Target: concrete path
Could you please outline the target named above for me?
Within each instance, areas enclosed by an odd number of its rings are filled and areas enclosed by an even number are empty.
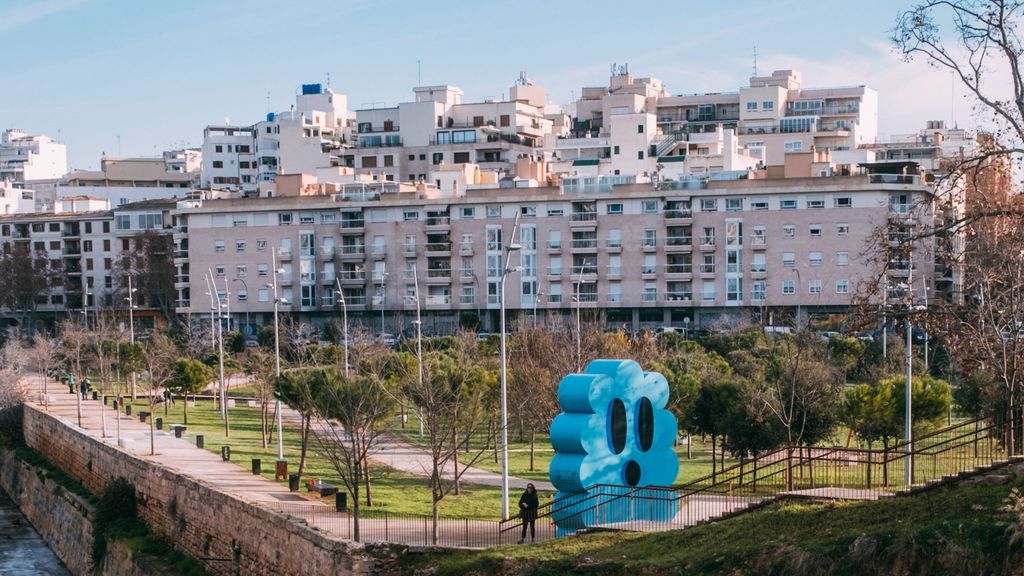
[[[13,502],[0,490],[0,575],[10,575],[31,576],[35,575],[58,576],[71,575],[53,551],[48,548],[43,539],[21,513]]]

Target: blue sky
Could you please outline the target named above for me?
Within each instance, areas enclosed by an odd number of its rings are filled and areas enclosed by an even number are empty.
[[[170,147],[201,144],[203,126],[230,118],[233,124],[252,124],[266,113],[268,91],[272,110],[287,110],[300,83],[325,82],[329,72],[333,89],[348,96],[350,109],[410,100],[420,60],[423,84],[449,83],[463,88],[465,102],[504,95],[523,69],[534,82],[546,87],[549,101],[564,104],[583,86],[606,85],[610,63],[628,63],[634,76],[657,76],[673,94],[735,90],[750,77],[755,43],[760,74],[789,67],[802,71],[804,86],[868,84],[880,91],[880,133],[913,132],[927,120],[956,118],[961,125],[970,124],[970,110],[948,75],[920,63],[904,64],[886,41],[898,10],[910,3],[899,0],[763,1],[634,3],[610,0],[562,1],[451,0],[441,3],[388,0],[253,0],[0,0],[0,45],[6,58],[0,74],[0,126],[57,136],[68,144],[71,166],[95,169],[103,152],[123,155],[150,155]]]

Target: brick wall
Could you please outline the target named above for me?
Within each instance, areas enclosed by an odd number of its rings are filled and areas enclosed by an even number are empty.
[[[26,404],[23,427],[25,442],[57,467],[86,486],[92,493],[101,494],[107,482],[122,476],[135,486],[138,497],[139,513],[154,532],[164,535],[185,553],[200,560],[212,574],[264,574],[343,575],[370,574],[375,563],[360,545],[328,539],[317,532],[277,514],[257,507],[207,486],[202,480],[176,473],[95,440],[74,427]]]

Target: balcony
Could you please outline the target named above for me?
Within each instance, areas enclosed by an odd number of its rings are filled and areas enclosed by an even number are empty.
[[[642,246],[643,252],[655,252],[657,249],[657,239],[649,237],[643,239]]]
[[[473,268],[461,268],[459,274],[460,282],[465,283],[471,283],[475,282],[475,273]]]
[[[347,307],[350,309],[354,307],[366,307],[367,299],[365,295],[344,295],[343,299],[345,302]]]
[[[451,268],[439,268],[435,269],[427,269],[427,277],[428,283],[432,281],[443,281],[443,283],[450,283],[452,274]]]
[[[188,250],[176,250],[173,254],[173,258],[176,259],[186,259],[189,257],[188,254]]]
[[[621,253],[622,245],[621,239],[610,239],[606,241],[606,248],[608,253]]]
[[[665,273],[668,275],[692,275],[692,271],[693,269],[692,264],[669,264],[665,266]]]
[[[175,303],[176,308],[180,310],[186,310],[191,307],[190,306],[190,301],[188,300],[177,300]]]
[[[451,255],[451,242],[436,242],[426,244],[425,249],[427,256],[440,257],[446,257]]]
[[[657,265],[641,265],[641,277],[644,279],[655,279],[657,276]]]
[[[176,275],[174,283],[176,288],[182,288],[187,287],[190,281],[190,276],[187,274]]]
[[[366,270],[344,270],[337,273],[337,278],[344,284],[361,284],[365,283],[366,277]]]
[[[668,209],[663,212],[666,220],[666,224],[685,224],[692,220],[692,210],[672,209]]]
[[[81,249],[77,247],[65,247],[61,250],[64,257],[76,257],[81,255]]]
[[[344,259],[361,259],[365,257],[365,245],[345,245],[338,248],[338,254]]]
[[[671,236],[666,238],[665,239],[665,247],[667,252],[684,252],[692,250],[692,236]]]
[[[427,307],[448,306],[452,303],[452,299],[451,295],[429,295],[425,297],[425,304]]]
[[[474,253],[474,246],[472,242],[461,242],[459,248],[459,252],[460,256],[472,256]]]
[[[340,222],[340,232],[344,234],[363,233],[365,228],[365,220],[361,218],[357,219],[347,219],[343,218]]]
[[[277,275],[280,285],[288,285],[293,284],[293,275],[290,273],[282,273]]]
[[[764,236],[760,236],[755,235],[751,239],[750,245],[753,250],[766,250],[767,246],[766,237]]]
[[[715,238],[712,236],[702,236],[700,239],[700,249],[703,251],[713,251],[715,247]]]
[[[571,242],[571,248],[573,253],[596,253],[597,249],[597,238],[587,238],[585,239],[573,239]]]
[[[912,185],[921,183],[920,175],[887,174],[869,174],[869,183],[874,184],[905,184]]]
[[[671,290],[664,293],[664,301],[668,303],[675,303],[688,302],[692,301],[692,291],[679,290],[671,291]]]
[[[292,257],[292,252],[290,248],[278,248],[276,255],[277,255],[278,260],[290,260]]]
[[[430,232],[445,232],[450,230],[450,216],[427,216],[424,223],[425,231]]]
[[[403,245],[403,252],[406,257],[416,257],[417,253],[417,245],[414,243],[407,243]]]
[[[550,254],[560,253],[562,244],[560,240],[549,240],[546,245],[547,251]]]
[[[597,223],[597,212],[572,212],[570,219],[570,226],[574,228],[580,227],[584,228],[591,227],[596,227]]]

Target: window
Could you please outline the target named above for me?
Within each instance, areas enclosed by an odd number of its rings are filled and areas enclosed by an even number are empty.
[[[236,240],[235,243],[235,248],[236,252],[244,252],[246,249],[246,241],[244,240]]]
[[[838,196],[834,198],[834,208],[852,208],[852,197],[842,196]]]
[[[300,224],[314,224],[314,215],[309,213],[300,213],[300,217],[299,220]]]
[[[637,127],[637,133],[644,133],[644,125],[642,124],[638,124]]]
[[[795,294],[795,284],[793,280],[783,280],[783,294]]]
[[[797,199],[781,199],[779,207],[784,210],[787,209],[797,209]]]
[[[846,279],[840,279],[836,281],[836,294],[848,294],[849,290],[849,281]]]
[[[548,206],[548,216],[561,216],[564,212],[561,206]]]
[[[751,203],[751,210],[768,210],[768,200],[752,200]]]
[[[766,244],[766,230],[765,226],[761,225],[759,226],[754,226],[752,230],[752,236],[751,241],[752,245],[757,245],[762,246]]]
[[[615,155],[619,155],[620,153],[620,147],[617,145],[613,147],[613,152]]]
[[[460,207],[459,212],[461,219],[471,219],[475,218],[475,207]]]
[[[774,102],[772,101],[763,101],[762,103],[762,107],[764,111],[773,111],[774,109]]]
[[[809,252],[809,262],[810,266],[821,266],[822,262],[822,256],[821,252]]]
[[[748,112],[756,112],[758,108],[758,105],[756,101],[748,101],[746,105],[746,108]]]
[[[223,168],[223,161],[217,160],[212,162],[212,166],[216,169]]]
[[[269,302],[269,294],[270,294],[269,290],[265,288],[258,289],[258,302]]]
[[[738,250],[728,250],[726,253],[726,273],[742,273],[742,251]]]
[[[561,247],[561,234],[560,230],[549,230],[548,248],[557,249]]]
[[[821,237],[822,233],[822,226],[819,224],[810,224],[809,227],[809,233],[811,237],[817,238]]]
[[[131,228],[130,221],[130,215],[117,215],[115,225],[117,230],[126,230]]]
[[[845,223],[838,223],[836,226],[837,236],[844,237],[848,235],[849,231],[849,224]]]
[[[820,209],[825,207],[825,202],[823,198],[808,198],[806,202],[807,209]]]
[[[413,221],[419,219],[419,211],[415,210],[403,210],[403,221]]]
[[[644,200],[642,203],[642,213],[647,214],[654,214],[659,212],[659,205],[658,201],[654,200]]]
[[[741,211],[743,208],[743,198],[726,198],[726,211]]]
[[[283,226],[292,225],[292,213],[278,213],[278,225]]]
[[[623,212],[623,205],[620,203],[610,203],[606,205],[607,214],[612,215],[621,215]]]
[[[784,144],[784,150],[786,153],[797,152],[802,152],[802,141],[786,141]]]
[[[246,288],[239,288],[236,293],[237,299],[240,302],[247,302],[248,297]]]
[[[782,226],[782,234],[783,238],[795,238],[795,225],[787,224]]]
[[[717,211],[717,199],[710,198],[708,199],[701,199],[701,211],[706,212],[713,212]]]
[[[225,265],[221,264],[217,264],[214,269],[215,275],[221,277],[225,276]]]
[[[333,212],[328,212],[326,213],[320,213],[320,219],[322,224],[332,224],[336,223],[337,219],[337,214]]]
[[[247,264],[236,264],[236,277],[243,278],[247,277]]]
[[[766,272],[766,255],[763,253],[756,253],[752,255],[751,272]]]
[[[453,162],[457,164],[464,164],[470,162],[470,152],[453,152]]]
[[[642,151],[638,151],[637,154],[638,160],[643,160],[644,158],[644,151],[640,150]]]
[[[257,239],[256,242],[256,247],[257,251],[265,251],[267,247],[267,240],[265,239]]]
[[[791,252],[783,252],[783,266],[792,267],[796,265],[795,258],[795,253]]]
[[[435,165],[440,165],[443,161],[443,157],[444,157],[443,153],[433,153],[432,156],[432,164]]]
[[[226,244],[224,240],[215,240],[214,244],[215,252],[224,252],[225,250],[225,246]]]
[[[727,278],[726,283],[727,301],[732,302],[738,302],[742,300],[742,278]]]
[[[714,274],[716,270],[715,263],[715,254],[704,254],[702,257],[702,261],[700,267],[700,273],[705,274]]]
[[[506,114],[499,116],[499,125],[502,127],[509,127],[510,125],[510,115]]]
[[[657,233],[656,229],[650,228],[644,229],[643,247],[657,247]]]
[[[847,266],[849,257],[848,252],[836,252],[836,266]]]
[[[85,240],[82,244],[84,252],[93,252],[93,242],[90,240]],[[38,250],[43,250],[43,243],[39,242],[41,243],[37,243],[39,246]]]
[[[257,264],[257,272],[258,276],[267,276],[269,272],[269,267],[266,263]]]
[[[496,227],[488,227],[486,230],[486,251],[502,251],[502,246],[501,229]]]
[[[704,281],[702,287],[702,300],[707,301],[713,301],[715,298],[715,281]]]
[[[821,293],[821,280],[810,280],[808,283],[808,293],[814,295]]]
[[[756,281],[752,282],[751,300],[755,301],[765,301],[766,282],[762,280],[763,281]]]
[[[644,274],[655,274],[657,271],[657,255],[649,254],[645,255],[643,265],[641,272]]]
[[[232,223],[233,227],[244,227],[248,225],[248,220],[246,215],[232,215]]]
[[[520,213],[522,217],[536,217],[537,210],[535,206],[520,206]]]
[[[501,218],[501,206],[487,206],[486,211],[486,218],[491,219]]]

